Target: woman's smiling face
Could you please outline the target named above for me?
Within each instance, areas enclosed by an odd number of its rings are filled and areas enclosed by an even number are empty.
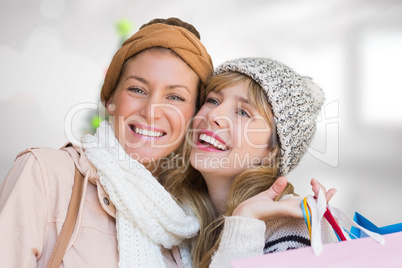
[[[206,101],[196,116],[193,123],[194,133],[193,147],[191,151],[191,162],[192,166],[201,172],[204,176],[208,174],[216,175],[216,178],[227,178],[232,179],[237,175],[246,169],[252,166],[259,165],[263,160],[269,156],[269,149],[270,139],[272,131],[267,121],[256,108],[251,105],[248,99],[248,89],[245,82],[243,81],[234,85],[216,92],[212,90],[207,96]]]
[[[195,112],[199,79],[196,73],[179,57],[169,50],[160,48],[152,48],[142,52],[127,61],[123,70],[114,94],[107,103],[108,112],[114,117],[114,127],[116,136],[128,155],[145,165],[154,163],[179,148],[183,141],[188,123]]]

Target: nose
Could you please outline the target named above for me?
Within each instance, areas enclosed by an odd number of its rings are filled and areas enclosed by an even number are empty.
[[[228,115],[227,107],[223,104],[220,104],[208,112],[207,117],[208,121],[212,124],[217,126],[221,128],[228,128],[230,125],[230,118]]]
[[[140,115],[147,121],[145,122],[151,123],[152,120],[156,120],[162,117],[162,106],[163,108],[162,101],[157,96],[153,96],[144,100],[140,109]]]

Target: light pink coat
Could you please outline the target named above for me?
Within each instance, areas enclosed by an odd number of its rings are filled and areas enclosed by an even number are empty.
[[[72,191],[74,176],[74,162],[85,177],[85,183],[83,197],[75,229],[63,260],[62,267],[118,267],[118,251],[115,222],[116,209],[101,185],[95,169],[85,156],[81,148],[67,144],[59,150],[55,149],[31,148],[20,153],[0,188],[0,267],[46,267],[48,263],[65,219]],[[164,250],[167,267],[175,267],[176,263],[170,258],[170,251]]]

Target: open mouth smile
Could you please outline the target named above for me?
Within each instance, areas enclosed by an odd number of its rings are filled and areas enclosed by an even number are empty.
[[[229,149],[227,145],[223,143],[214,137],[211,136],[205,133],[201,133],[199,137],[199,143],[203,145],[210,148],[222,151],[226,151]]]
[[[134,133],[144,136],[154,138],[158,138],[166,135],[166,132],[153,130],[147,129],[145,129],[140,126],[133,125],[129,125],[129,126]]]

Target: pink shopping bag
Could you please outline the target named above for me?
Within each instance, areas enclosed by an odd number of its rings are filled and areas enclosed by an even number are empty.
[[[307,267],[311,268],[318,267],[354,267],[379,267],[383,268],[394,267],[402,267],[402,232],[388,234],[383,236],[386,244],[382,245],[369,237],[323,245],[323,252],[317,257],[310,247],[292,250],[284,252],[267,254],[252,258],[248,258],[232,261],[232,266],[235,268],[291,267]]]

